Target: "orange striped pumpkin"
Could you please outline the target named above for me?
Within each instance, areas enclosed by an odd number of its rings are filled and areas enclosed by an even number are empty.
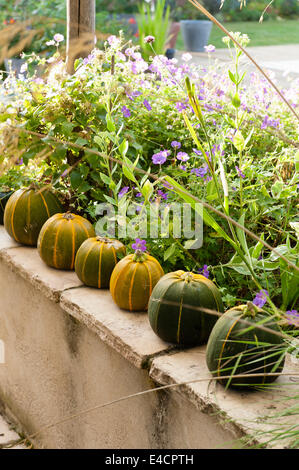
[[[87,286],[101,288],[109,288],[110,279],[113,270],[119,260],[117,256],[126,254],[126,248],[120,241],[103,237],[93,237],[84,241],[77,253],[75,263],[75,271],[80,280]]]
[[[59,213],[51,217],[43,226],[38,239],[38,252],[45,263],[49,266],[57,269],[72,270],[74,269],[75,259],[77,252],[81,245],[87,238],[95,236],[94,228],[88,220],[78,215],[67,213],[63,214]]]
[[[115,267],[112,273],[110,281],[110,292],[115,303],[122,309],[132,311],[146,311],[151,294],[154,287],[157,283],[164,273],[162,268],[158,261],[153,257],[146,253],[142,253],[137,250],[135,254],[131,254],[123,258]]]
[[[41,190],[31,188],[27,189],[22,189],[18,190],[11,195],[6,205],[4,215],[4,226],[9,235],[19,243],[31,246],[36,246],[40,231],[45,222],[52,216],[57,213],[62,212],[62,207],[56,196],[49,189]]]

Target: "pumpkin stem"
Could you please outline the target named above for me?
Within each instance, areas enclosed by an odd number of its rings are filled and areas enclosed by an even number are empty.
[[[64,220],[65,219],[68,220],[73,220],[75,218],[73,214],[69,211],[67,212],[63,215]]]
[[[246,305],[246,307],[244,311],[245,315],[248,316],[255,317],[259,310],[251,301],[248,301]]]
[[[97,236],[96,239],[97,241],[105,243],[110,243],[111,241],[112,240],[106,237]]]
[[[144,262],[147,258],[147,254],[141,250],[139,250],[137,249],[134,254],[133,257],[133,261],[138,262]]]
[[[182,274],[181,277],[185,282],[190,282],[194,279],[193,277],[193,273],[191,272],[186,272]]]

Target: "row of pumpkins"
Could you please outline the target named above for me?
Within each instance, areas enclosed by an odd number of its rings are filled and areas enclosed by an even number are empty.
[[[182,271],[171,272],[165,275],[159,262],[147,253],[138,250],[133,254],[126,255],[126,247],[118,240],[96,237],[94,229],[90,222],[81,216],[70,213],[63,213],[63,209],[57,197],[49,190],[39,190],[31,188],[16,191],[8,199],[4,213],[4,226],[9,235],[22,245],[37,246],[40,257],[50,267],[65,270],[75,270],[79,278],[85,285],[97,288],[109,288],[114,302],[122,309],[130,311],[148,311],[149,322],[154,332],[164,341],[185,346],[199,345],[208,341],[206,358],[208,367],[214,376],[221,377],[220,382],[229,386],[245,386],[272,382],[277,376],[266,374],[272,371],[273,365],[276,361],[276,372],[280,372],[283,367],[280,351],[282,341],[275,323],[265,330],[255,327],[242,334],[248,323],[265,321],[265,313],[249,305],[241,305],[230,310],[223,314],[224,308],[219,290],[213,282],[201,275]],[[237,374],[245,375],[241,379],[233,376]]]

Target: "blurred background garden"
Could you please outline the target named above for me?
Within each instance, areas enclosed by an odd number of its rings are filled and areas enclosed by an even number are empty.
[[[246,5],[242,5],[242,0],[206,0],[201,2],[209,12],[215,16],[230,31],[239,31],[243,34],[247,34],[251,39],[250,46],[257,46],[291,44],[299,44],[299,30],[298,26],[299,12],[299,0],[283,0],[265,1],[247,0]],[[8,58],[18,57],[21,52],[50,55],[52,51],[51,46],[47,45],[56,33],[66,34],[66,0],[14,0],[10,1],[0,0],[0,21],[2,32],[0,40],[1,56],[2,61]],[[96,0],[96,16],[97,46],[101,47],[105,39],[112,34],[118,35],[119,30],[123,30],[125,37],[132,40],[134,44],[143,43],[140,31],[142,27],[142,9],[147,8],[152,12],[154,19],[152,26],[153,31],[146,31],[149,33],[164,34],[160,19],[154,16],[155,0]],[[167,31],[170,47],[180,51],[189,50],[182,33],[181,21],[192,20],[207,20],[204,16],[186,0],[165,0],[164,11],[166,15]],[[207,41],[217,48],[226,48],[222,41],[223,33],[217,26],[213,25]]]

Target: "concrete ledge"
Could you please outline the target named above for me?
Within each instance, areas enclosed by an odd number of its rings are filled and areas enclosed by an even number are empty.
[[[299,391],[299,377],[291,374],[299,373],[299,361],[295,363],[291,361],[290,356],[287,357],[283,373],[288,375],[281,376],[272,384],[262,391],[238,391],[231,389],[227,390],[216,381],[211,379],[211,375],[207,367],[205,357],[206,345],[188,350],[179,352],[172,356],[156,358],[151,362],[150,377],[156,382],[162,385],[166,385],[182,383],[186,385],[176,387],[171,393],[175,393],[186,398],[199,410],[212,416],[217,416],[222,427],[230,432],[235,433],[236,437],[248,436],[254,432],[265,432],[277,428],[278,423],[283,427],[298,424],[298,415],[288,416],[287,418],[277,419],[271,424],[271,419],[264,419],[295,404],[296,400],[290,400],[286,403],[284,399],[286,395],[295,396]],[[265,442],[266,436],[260,435],[256,442]],[[204,380],[196,382],[199,378]],[[284,441],[283,446],[288,444]],[[186,383],[192,381],[196,383]]]
[[[62,309],[82,323],[97,334],[101,340],[111,347],[138,368],[147,368],[150,359],[159,355],[167,353],[171,351],[176,350],[175,346],[169,345],[158,338],[153,332],[150,326],[146,312],[132,313],[121,310],[115,305],[108,290],[98,290],[85,287],[83,288],[70,290],[62,294],[60,304]]]
[[[253,421],[269,411],[277,411],[280,405],[276,403],[280,396],[275,389],[267,393],[257,392],[244,393],[229,391],[209,380],[211,376],[205,365],[205,347],[181,350],[160,340],[151,330],[146,313],[131,313],[122,311],[114,304],[108,291],[93,289],[83,286],[74,272],[58,271],[47,267],[39,257],[36,249],[19,246],[12,241],[0,226],[0,282],[1,288],[0,321],[0,339],[5,343],[5,363],[0,365],[0,398],[5,410],[15,417],[27,436],[52,423],[58,423],[46,431],[40,432],[32,443],[38,448],[126,448],[167,449],[235,447],[235,440],[251,432]],[[99,405],[160,386],[187,382],[207,377],[206,381],[153,392],[100,408]],[[279,380],[293,385],[292,392],[299,392],[299,382],[295,383],[291,376]],[[284,371],[298,372],[298,365],[288,363]]]

